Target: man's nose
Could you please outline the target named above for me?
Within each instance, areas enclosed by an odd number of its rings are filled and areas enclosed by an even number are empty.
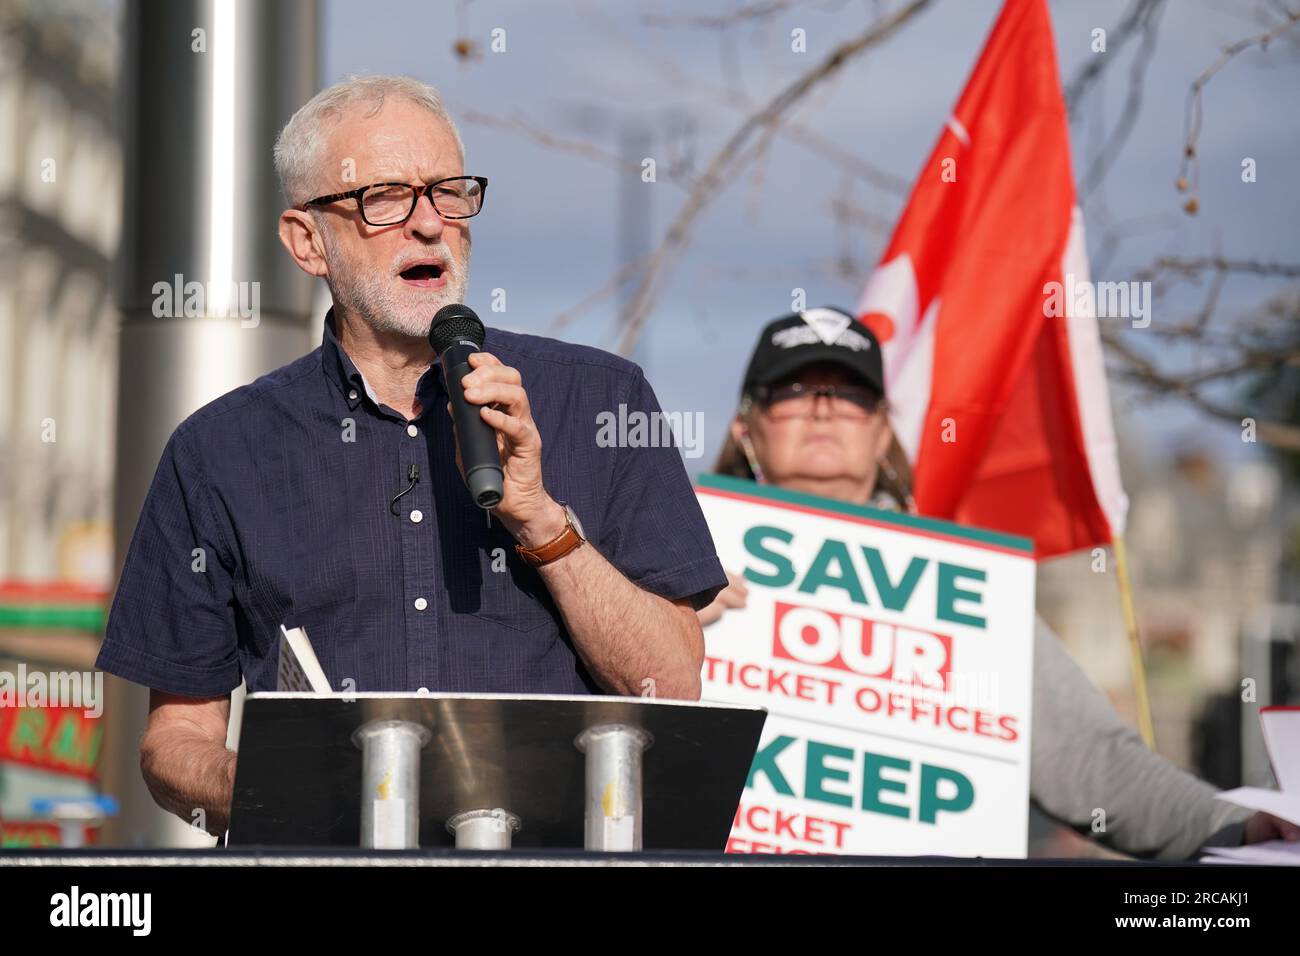
[[[406,224],[408,237],[418,236],[434,239],[439,238],[444,227],[444,222],[435,209],[427,193],[423,193],[418,199],[416,206]]]

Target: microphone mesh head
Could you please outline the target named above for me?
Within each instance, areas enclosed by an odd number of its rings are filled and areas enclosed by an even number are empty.
[[[468,339],[481,348],[485,335],[484,325],[473,310],[464,304],[457,303],[445,306],[437,312],[432,322],[428,337],[430,345],[436,352],[441,353],[450,344],[460,339]]]

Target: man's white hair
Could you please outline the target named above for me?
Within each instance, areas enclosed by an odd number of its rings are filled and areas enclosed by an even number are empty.
[[[359,102],[371,104],[367,117],[380,112],[387,96],[403,98],[425,109],[448,126],[452,133],[463,165],[465,145],[436,88],[410,77],[390,75],[349,75],[339,82],[319,92],[293,115],[280,132],[274,147],[274,160],[282,191],[288,203],[294,205],[308,200],[319,181],[321,159],[329,133],[337,122],[352,105]]]

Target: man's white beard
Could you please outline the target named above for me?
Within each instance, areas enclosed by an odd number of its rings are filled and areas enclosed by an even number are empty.
[[[335,304],[359,316],[377,331],[425,339],[434,316],[444,305],[463,302],[468,283],[470,247],[468,240],[464,243],[465,263],[456,261],[444,241],[423,250],[428,254],[439,256],[445,264],[446,285],[438,290],[403,286],[400,279],[392,275],[358,270],[353,262],[341,253],[328,229],[323,232],[329,275],[327,279]]]

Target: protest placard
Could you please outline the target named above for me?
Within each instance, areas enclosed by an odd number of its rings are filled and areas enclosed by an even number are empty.
[[[1026,855],[1035,565],[1028,539],[848,504],[723,476],[704,475],[696,488],[724,568],[743,575],[749,593],[745,608],[728,611],[705,630],[704,701],[766,706],[770,715],[734,823],[728,851],[751,852],[1022,857]]]

